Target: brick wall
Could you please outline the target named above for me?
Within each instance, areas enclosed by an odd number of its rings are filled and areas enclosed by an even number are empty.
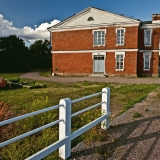
[[[160,20],[160,14],[152,14],[152,20],[157,21],[155,20]]]
[[[92,65],[93,67],[92,53],[64,53],[59,54],[52,54],[52,72],[56,73],[55,72],[55,69],[58,68],[58,73],[63,74],[92,74],[93,70]]]
[[[54,32],[52,34],[52,49],[53,51],[57,51],[77,50],[88,50],[112,49],[120,49],[125,48],[130,49],[137,48],[138,46],[138,27],[126,27],[125,38],[125,45],[123,46],[116,46],[116,27],[110,27],[105,29],[107,30],[106,37],[106,46],[102,47],[93,47],[93,37],[92,30],[76,30],[72,31]]]
[[[153,29],[152,36],[152,45],[149,47],[145,47],[144,44],[144,30],[146,29],[140,29],[139,32],[139,49],[148,50],[159,49],[159,45],[160,35],[160,28],[153,28],[152,31]]]
[[[58,69],[57,73],[62,74],[78,74],[82,75],[86,74],[89,75],[93,73],[93,62],[92,53],[63,53],[59,54],[52,54],[52,72],[56,73],[55,69],[58,68]],[[105,64],[105,69],[106,73],[108,76],[117,75],[132,75],[136,76],[137,72],[137,52],[127,52],[125,53],[124,64],[124,71],[115,71],[116,67],[116,64],[115,53],[113,52],[108,53],[107,51],[106,55]]]
[[[138,67],[137,74],[140,76],[158,76],[158,72],[159,58],[159,53],[157,52],[152,52],[152,54],[150,64],[150,71],[143,71],[144,60],[143,57],[143,52],[139,52],[138,55],[138,62],[137,69]]]
[[[107,53],[106,56],[106,73],[109,75],[136,75],[137,73],[137,52],[125,52],[124,65],[124,71],[118,71],[114,70],[116,69],[116,64],[115,53],[113,52],[109,52],[111,53]]]

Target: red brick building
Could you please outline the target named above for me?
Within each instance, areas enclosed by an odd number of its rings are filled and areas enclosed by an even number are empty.
[[[160,14],[152,14],[152,21],[144,22],[131,18],[126,17],[122,15],[118,15],[95,8],[90,7],[59,23],[47,29],[51,32],[52,50],[52,75],[58,74],[69,75],[95,75],[118,76],[135,76],[133,77],[142,76],[158,76],[159,57],[160,51]]]

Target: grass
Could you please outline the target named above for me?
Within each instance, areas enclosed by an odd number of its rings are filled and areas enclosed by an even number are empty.
[[[143,115],[138,112],[136,112],[133,114],[133,118],[141,118],[142,116]]]
[[[40,71],[39,75],[42,76],[48,77],[51,76],[51,70],[50,69],[48,70]]]
[[[33,89],[31,90],[27,88],[16,89],[0,90],[0,94],[1,116],[4,113],[8,113],[9,118],[31,112],[58,104],[61,98],[65,98],[76,99],[88,95],[99,92],[105,87],[109,87],[111,90],[111,113],[112,111],[111,119],[113,119],[130,108],[136,103],[139,102],[146,97],[148,94],[159,86],[155,84],[149,85],[135,85],[130,84],[130,85],[114,83],[109,83],[87,82],[87,81],[75,83],[68,83],[64,84],[56,82],[35,81],[24,79],[19,78],[19,74],[0,74],[0,76],[9,79],[14,79],[20,82],[35,83],[39,84],[40,83],[46,85],[46,88]],[[2,148],[0,151],[1,158],[5,160],[10,159],[24,159],[29,156],[58,140],[58,126],[56,125],[14,143]],[[0,142],[1,142],[46,124],[58,119],[58,110],[54,110],[49,112],[48,112],[22,120],[13,124],[12,126],[5,126],[1,129],[3,129],[3,138],[1,135]],[[88,123],[100,116],[101,112],[99,107],[72,118],[72,132],[83,126]],[[72,147],[84,139],[88,143],[95,140],[102,141],[106,140],[106,135],[107,131],[105,132],[100,129],[100,125],[98,125],[91,129],[74,140],[72,142]],[[101,96],[97,96],[97,97],[82,101],[73,105],[72,109],[72,113],[74,113],[89,106],[93,105],[101,101]],[[54,153],[46,157],[47,160],[58,159],[58,152],[54,152]],[[5,111],[4,106],[8,106]]]

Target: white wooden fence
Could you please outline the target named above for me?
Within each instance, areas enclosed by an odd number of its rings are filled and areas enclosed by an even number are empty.
[[[52,126],[59,123],[59,141],[56,142],[47,147],[31,156],[26,159],[27,160],[34,160],[41,159],[45,157],[56,150],[59,149],[59,158],[60,156],[63,160],[64,159],[68,158],[71,154],[71,141],[99,123],[101,122],[101,128],[105,130],[110,127],[109,126],[109,117],[108,117],[110,113],[110,89],[108,88],[104,88],[103,87],[102,92],[97,93],[87,96],[74,100],[70,100],[70,98],[62,99],[60,100],[59,105],[54,106],[47,108],[34,112],[20,116],[0,122],[0,126],[2,126],[19,120],[46,112],[54,109],[59,108],[59,120],[57,120],[48,124],[38,128],[30,131],[26,133],[11,139],[4,142],[0,143],[0,148],[5,146],[16,141],[31,135],[37,132]],[[100,117],[72,133],[71,132],[71,118],[80,114],[96,107],[101,105],[101,117]],[[102,95],[102,101],[99,103],[72,114],[71,113],[72,104],[90,98],[94,97],[100,95]]]

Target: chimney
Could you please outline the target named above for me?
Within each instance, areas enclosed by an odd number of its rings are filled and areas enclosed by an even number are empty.
[[[160,23],[160,14],[152,14],[152,23]]]

